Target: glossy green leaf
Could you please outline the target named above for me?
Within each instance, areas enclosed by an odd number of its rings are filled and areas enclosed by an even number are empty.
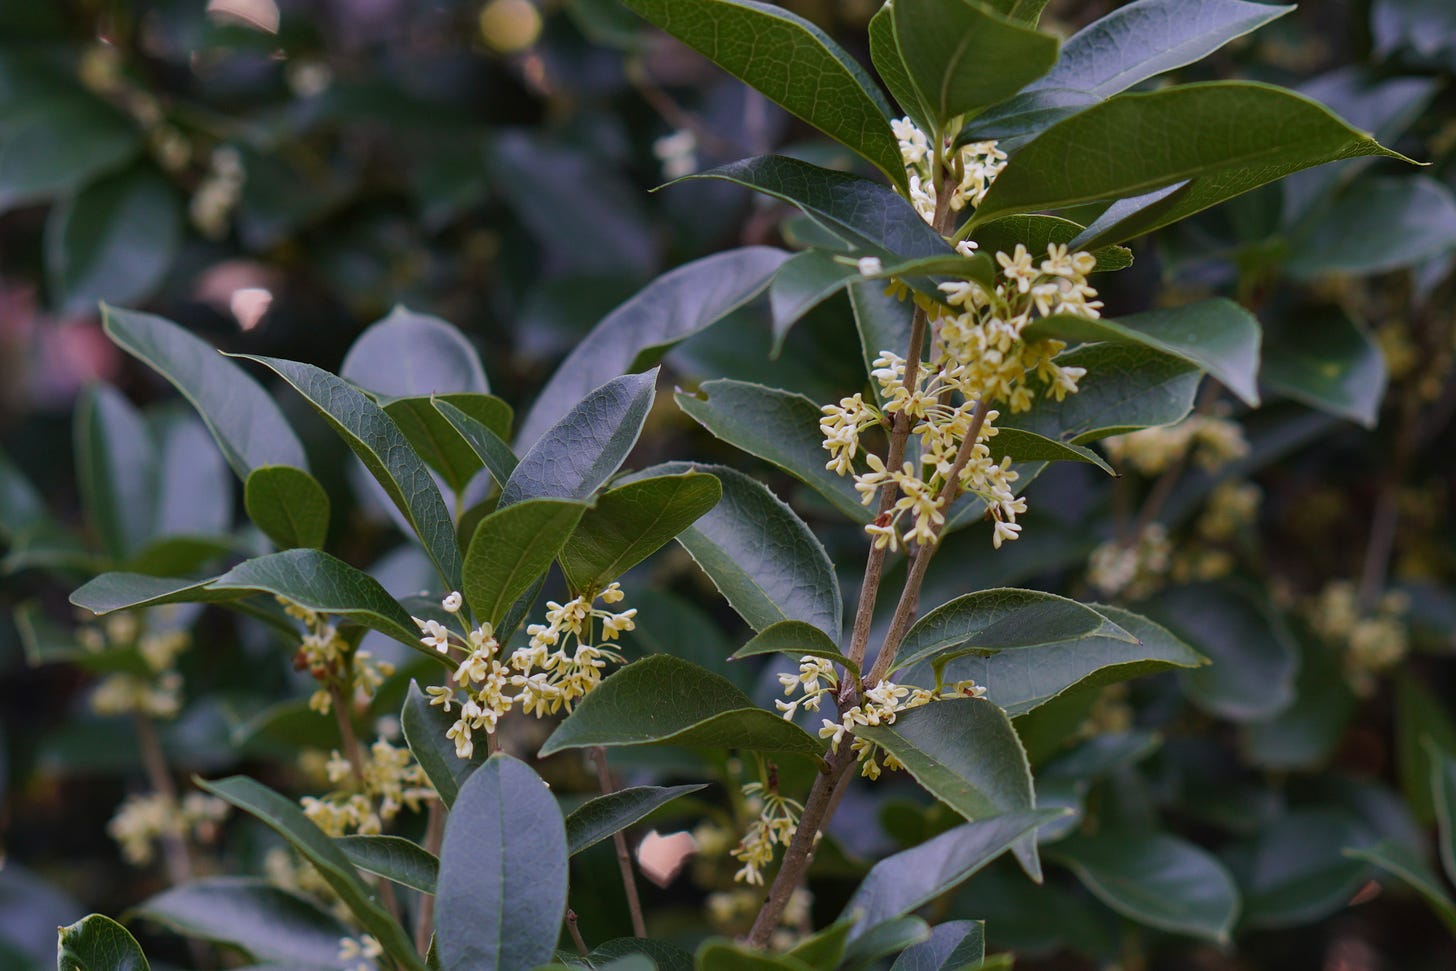
[[[503,509],[521,500],[536,498],[587,499],[616,472],[634,446],[654,400],[658,367],[645,372],[613,378],[578,401],[566,415],[544,432],[526,452],[502,490],[498,508]]]
[[[434,406],[441,416],[446,419],[459,435],[469,446],[499,485],[504,484],[515,471],[519,460],[505,440],[505,436],[497,433],[481,421],[462,410],[449,400],[443,398],[434,400]]]
[[[904,62],[897,39],[891,4],[884,4],[871,19],[868,26],[868,41],[872,63],[881,80],[894,98],[904,114],[912,118],[920,129],[927,132],[935,130],[931,120],[931,111],[922,98]]]
[[[1030,412],[1001,418],[999,426],[1019,428],[1058,440],[1081,444],[1146,427],[1176,423],[1191,411],[1202,374],[1198,369],[1181,360],[1134,345],[1101,343],[1078,348],[1058,356],[1059,365],[1085,368],[1087,373],[1078,383],[1079,391],[1060,402],[1041,394]]]
[[[822,744],[794,724],[758,707],[727,679],[669,655],[653,655],[624,666],[585,697],[540,748],[541,757],[571,748],[665,744],[687,747],[720,747],[756,751],[772,751],[820,756]]]
[[[977,228],[973,236],[984,253],[991,254],[1000,252],[1013,253],[1018,243],[1026,246],[1029,253],[1037,257],[1046,253],[1050,244],[1062,245],[1069,244],[1085,230],[1079,223],[1056,216],[1041,214],[1017,214],[996,219]],[[1092,249],[1096,262],[1094,272],[1117,271],[1133,265],[1132,252],[1125,247],[1110,245]]]
[[[769,285],[769,299],[774,335],[773,354],[779,353],[791,327],[812,309],[861,277],[856,265],[839,262],[835,253],[821,249],[810,249],[796,254],[781,266]]]
[[[423,960],[417,956],[408,934],[381,906],[374,892],[362,882],[341,850],[305,816],[294,800],[287,798],[249,778],[235,776],[213,782],[198,780],[200,787],[257,818],[293,846],[314,868],[360,923],[382,946],[388,955],[408,971],[426,971]]]
[[[1026,753],[1006,713],[992,702],[975,698],[958,698],[940,701],[899,713],[893,723],[857,728],[855,734],[871,740],[896,758],[923,788],[971,821],[1036,808],[1032,779]],[[1027,873],[1039,883],[1040,871],[1034,840],[1019,842],[1014,848]]]
[[[1423,175],[1379,178],[1362,177],[1336,196],[1320,216],[1312,219],[1290,244],[1291,257],[1286,267],[1293,276],[1307,278],[1330,274],[1369,275],[1398,269],[1440,256],[1456,248],[1456,197],[1446,185]]]
[[[523,421],[517,439],[518,447],[529,447],[570,410],[572,404],[617,375],[651,366],[671,347],[716,323],[758,295],[790,254],[769,246],[743,247],[693,261],[665,273],[603,318],[575,347],[545,385]]]
[[[106,552],[116,560],[125,560],[141,550],[153,536],[158,485],[154,442],[139,411],[119,391],[104,383],[90,386],[80,399],[75,416],[75,440],[78,480],[87,515]]]
[[[896,183],[905,184],[905,173],[897,142],[888,126],[889,106],[868,74],[821,29],[786,9],[754,0],[703,0],[686,7],[671,0],[623,0],[628,7],[705,56],[782,107],[868,159]]]
[[[714,435],[744,451],[771,462],[810,486],[850,519],[861,524],[873,519],[872,512],[862,503],[850,477],[837,475],[825,467],[827,454],[822,446],[823,434],[819,431],[820,407],[805,396],[742,381],[723,379],[704,382],[696,395],[680,392],[674,396],[680,408]]]
[[[971,220],[983,224],[998,216],[1066,207],[1081,202],[1130,198],[1185,181],[1189,184],[1158,204],[1078,244],[1086,248],[1116,242],[1151,231],[1288,174],[1326,162],[1368,155],[1399,157],[1353,129],[1318,104],[1283,89],[1252,82],[1212,82],[1171,87],[1145,94],[1123,94],[1061,121],[1020,150],[997,179]],[[1187,135],[1169,142],[1160,134],[1174,129]],[[1112,154],[1104,150],[1110,143],[1120,148]]]
[[[1297,647],[1281,618],[1260,592],[1236,583],[1216,583],[1169,588],[1141,606],[1145,612],[1214,662],[1185,676],[1190,698],[1207,710],[1234,721],[1254,721],[1274,715],[1291,704],[1298,661]]]
[[[64,314],[94,310],[98,301],[125,303],[145,299],[160,282],[172,263],[182,236],[182,214],[177,195],[165,178],[150,166],[136,166],[93,183],[52,210],[45,232],[46,265],[54,302]]]
[[[885,288],[877,283],[863,282],[850,284],[849,290],[850,300],[863,356],[866,376],[875,369],[874,360],[885,350],[890,350],[905,358],[909,347],[913,305],[911,301],[902,301],[884,292]],[[884,395],[877,382],[872,382],[877,402],[884,404]]]
[[[261,592],[284,598],[310,610],[335,616],[345,623],[354,623],[382,633],[418,650],[424,651],[419,642],[419,633],[407,612],[372,576],[320,550],[295,549],[246,560],[210,583],[207,590],[209,594]]]
[[[104,330],[115,343],[169,380],[198,412],[231,466],[242,481],[257,467],[285,464],[306,470],[308,466],[303,448],[279,407],[257,381],[202,340],[164,318],[104,306],[103,311]]]
[[[546,784],[525,764],[507,755],[495,754],[465,782],[447,820],[442,847],[436,907],[437,949],[442,971],[474,971],[481,968],[529,968],[550,961],[566,907],[568,859],[565,829],[556,801]]]
[[[638,479],[602,493],[593,508],[585,512],[560,553],[560,563],[572,591],[598,590],[658,550],[714,507],[721,498],[722,488],[714,476],[691,472],[677,475]]]
[[[779,622],[766,627],[731,656],[734,660],[767,654],[784,654],[796,659],[805,655],[831,659],[848,670],[857,677],[859,673],[859,666],[841,654],[835,642],[821,630],[801,621],[788,620]]]
[[[849,937],[854,925],[852,921],[842,918],[801,940],[786,952],[786,956],[791,957],[819,971],[834,971],[841,963]]]
[[[889,971],[958,971],[962,969],[978,967],[985,957],[985,921],[955,920],[939,924],[932,928],[930,938],[908,949],[896,959]]]
[[[141,574],[121,572],[101,573],[71,593],[70,602],[101,616],[113,611],[184,602],[212,602],[237,598],[239,594],[233,591],[211,591],[207,588],[213,578],[200,580],[187,578],[158,577]]]
[[[739,471],[723,466],[671,462],[638,473],[642,477],[696,470],[713,474],[722,484],[723,496],[717,506],[676,537],[737,612],[757,631],[783,620],[799,620],[828,632],[839,632],[842,622],[842,602],[837,577],[821,543],[798,516],[762,484]]]
[[[438,473],[453,492],[462,493],[474,474],[482,467],[483,459],[473,441],[465,436],[438,407],[447,404],[484,427],[488,435],[499,441],[508,436],[512,413],[510,407],[502,400],[486,394],[462,393],[444,395],[434,398],[421,396],[391,399],[384,404],[384,410],[392,418],[423,460]]]
[[[59,937],[57,959],[58,971],[149,971],[150,965],[134,937],[121,925],[110,918],[97,914],[92,914],[75,923],[58,929]]]
[[[244,493],[245,508],[252,522],[280,548],[322,548],[327,535],[331,507],[328,496],[321,485],[307,472],[292,466],[259,466],[247,474]]]
[[[1156,833],[1108,833],[1070,838],[1048,847],[1048,854],[1071,868],[1093,894],[1114,910],[1131,920],[1167,931],[1226,942],[1239,911],[1240,900],[1232,878],[1218,860],[1194,844],[1172,836]]]
[[[447,809],[453,806],[462,784],[486,759],[485,745],[477,746],[471,759],[457,757],[454,741],[445,736],[458,717],[454,712],[447,713],[440,707],[431,705],[429,699],[416,683],[412,680],[401,715],[402,731],[413,755],[424,771]]]
[[[569,855],[573,856],[648,816],[652,812],[682,796],[704,789],[707,785],[684,785],[667,787],[645,786],[628,787],[591,799],[566,816],[565,823]]]
[[[881,967],[881,961],[908,948],[928,940],[930,936],[930,929],[924,920],[915,916],[904,916],[880,924],[857,936],[847,947],[843,966],[846,971],[861,971]]]
[[[1058,41],[973,0],[894,0],[891,9],[901,59],[936,128],[926,134],[932,139],[958,116],[1004,100],[1048,72],[1057,59]]]
[[[957,886],[1010,848],[1013,844],[1060,814],[1055,809],[1005,814],[958,826],[917,846],[881,860],[867,874],[844,909],[844,916],[857,919],[856,932],[862,934],[881,924],[906,914]]]
[[[439,859],[412,841],[397,836],[381,835],[352,835],[335,838],[335,842],[354,866],[364,871],[427,894],[435,893],[438,875]]]
[[[1361,828],[1348,814],[1332,809],[1293,810],[1262,828],[1243,853],[1234,853],[1229,863],[1238,879],[1243,902],[1243,922],[1252,927],[1290,927],[1307,925],[1344,909],[1366,878],[1367,867],[1341,854],[1343,849],[1366,841]]]
[[[210,877],[171,888],[142,902],[131,911],[184,937],[233,945],[258,962],[328,966],[337,960],[340,937],[352,936],[348,926],[307,898],[256,878]]]
[[[1086,26],[1066,41],[1056,66],[1034,87],[1072,89],[1107,98],[1157,75],[1197,62],[1222,46],[1294,10],[1293,5],[1281,6],[1235,0],[1138,0],[1117,9]]]
[[[1058,122],[1100,102],[1101,98],[1086,92],[1067,88],[1037,87],[1017,95],[971,118],[955,139],[958,145],[979,141],[996,140],[1003,151],[1009,151],[1039,134]]]
[[[236,355],[266,365],[286,380],[325,418],[374,477],[414,531],[449,589],[460,588],[461,559],[451,515],[427,467],[411,448],[399,428],[371,398],[338,377],[309,364],[251,355]]]
[[[812,971],[812,966],[790,955],[778,955],[723,939],[711,938],[702,944],[696,953],[695,964],[697,971]]]
[[[1456,902],[1424,860],[1407,846],[1394,840],[1386,839],[1371,847],[1345,850],[1347,855],[1371,863],[1400,879],[1420,894],[1450,933],[1456,934]]]
[[[339,369],[339,375],[360,387],[389,399],[461,393],[488,393],[490,388],[478,355],[470,342],[459,329],[438,317],[413,311],[397,304],[388,316],[366,328],[352,344]]]
[[[942,664],[957,656],[974,651],[998,651],[1029,648],[1097,635],[1135,643],[1137,639],[1092,608],[1066,598],[1038,591],[1001,588],[963,595],[923,615],[907,632],[896,655],[892,670],[900,670],[922,661],[933,660]]]
[[[498,509],[480,521],[468,548],[461,591],[477,620],[499,627],[514,602],[545,573],[570,536],[586,509],[583,503],[554,499],[528,499],[510,507]]]
[[[0,148],[0,211],[75,191],[98,176],[125,166],[142,148],[142,135],[134,121],[98,97],[78,90],[62,98],[41,98],[6,118],[6,130]]]
[[[1010,456],[1018,463],[1064,461],[1075,461],[1095,465],[1110,475],[1117,476],[1115,469],[1098,453],[1082,446],[1062,442],[1031,432],[1014,428],[998,428],[995,436],[987,443],[993,460],[999,462],[1004,456]]]

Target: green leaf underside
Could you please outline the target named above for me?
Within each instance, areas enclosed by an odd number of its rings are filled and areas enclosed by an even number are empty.
[[[888,126],[889,106],[865,71],[816,25],[780,7],[751,0],[705,0],[688,6],[668,0],[623,0],[628,7],[705,56],[792,113],[868,159],[895,182],[905,184],[905,173],[897,142]]]
[[[466,555],[461,589],[476,618],[498,628],[512,605],[547,571],[587,509],[583,503],[568,500],[539,498],[525,500],[505,508],[499,508],[479,522]]]
[[[1002,588],[982,591],[957,598],[922,616],[908,631],[895,658],[893,670],[901,670],[920,661],[935,660],[938,664],[970,651],[998,651],[1029,648],[1097,635],[1136,643],[1136,638],[1090,607],[1062,597],[1037,591]]]
[[[327,966],[336,961],[340,937],[351,936],[348,926],[309,899],[256,878],[238,877],[208,877],[169,889],[138,904],[131,912],[185,937],[237,946],[257,962]]]
[[[1255,82],[1208,82],[1171,87],[1144,94],[1123,94],[1065,119],[1022,148],[1001,173],[971,220],[981,224],[1003,215],[1067,207],[1075,203],[1136,197],[1187,179],[1190,184],[1163,203],[1083,244],[1095,247],[1142,234],[1301,169],[1341,159],[1375,155],[1402,158],[1344,123],[1321,105],[1286,90]],[[1171,130],[1185,135],[1171,142],[1163,136]],[[1120,148],[1110,155],[1103,150],[1109,143]]]
[[[1032,432],[1014,428],[998,428],[995,435],[987,443],[993,460],[998,462],[1008,454],[1018,463],[1061,461],[1076,461],[1095,465],[1114,477],[1118,474],[1097,452],[1082,446],[1060,442]]]
[[[472,759],[462,759],[457,757],[454,742],[445,735],[456,720],[456,712],[446,713],[441,707],[432,706],[417,682],[411,681],[401,717],[402,730],[408,745],[447,809],[453,806],[461,785],[484,761],[486,756],[484,745],[477,746]]]
[[[942,923],[933,928],[929,939],[905,951],[891,967],[890,971],[954,971],[975,966],[985,958],[985,921],[955,920]]]
[[[561,813],[548,787],[527,765],[509,756],[498,754],[492,756],[464,784],[445,824],[436,903],[436,946],[443,971],[471,971],[482,968],[530,968],[550,961],[566,908],[568,863],[566,837]]]
[[[838,475],[825,467],[825,454],[819,429],[820,407],[805,396],[742,381],[723,379],[703,382],[696,396],[681,391],[674,396],[679,407],[711,433],[742,450],[770,462],[809,485],[851,520],[862,524],[872,520],[872,512],[862,504],[850,478]]]
[[[842,602],[837,577],[821,543],[794,512],[759,482],[734,469],[724,466],[674,462],[657,466],[637,474],[634,478],[697,470],[713,474],[722,484],[723,496],[717,506],[676,537],[738,613],[757,631],[783,620],[799,620],[826,631],[839,632],[842,621]]]
[[[489,384],[475,349],[459,329],[437,317],[412,311],[398,304],[388,316],[366,328],[354,341],[340,366],[339,375],[354,384],[382,397],[381,405],[400,398],[427,398],[436,394],[459,393],[487,394]]]
[[[175,324],[160,317],[108,307],[103,307],[103,327],[113,342],[169,380],[196,409],[239,478],[244,481],[253,469],[271,465],[285,465],[307,470],[307,461],[301,444],[276,403],[253,377],[218,353],[216,349]]]
[[[1032,88],[972,117],[956,138],[957,147],[975,141],[998,140],[1003,151],[1009,151],[1060,121],[1102,101],[1097,96],[1081,91],[1064,88]]]
[[[353,835],[334,838],[335,842],[353,865],[359,869],[424,893],[435,894],[438,876],[439,860],[432,854],[410,840],[395,836],[383,835]]]
[[[1338,273],[1366,275],[1394,270],[1439,256],[1456,247],[1456,198],[1444,184],[1422,175],[1384,178],[1361,177],[1335,198],[1331,206],[1291,243],[1291,258],[1286,268],[1295,276],[1305,278]]]
[[[691,472],[678,475],[640,479],[604,492],[593,507],[584,514],[559,555],[562,569],[573,591],[598,590],[661,548],[717,504],[723,490],[714,476]]]
[[[374,477],[416,533],[449,590],[460,588],[461,559],[451,516],[430,473],[397,426],[371,398],[338,377],[309,364],[251,355],[236,355],[268,366],[292,385],[337,432]]]
[[[216,578],[200,579],[158,577],[134,573],[110,572],[101,574],[88,581],[71,594],[70,602],[101,616],[112,611],[183,602],[215,602],[235,599],[239,594],[234,591],[211,591],[206,588]]]
[[[93,525],[107,554],[114,560],[125,561],[140,552],[152,537],[157,517],[158,472],[155,444],[143,416],[119,391],[107,384],[94,384],[84,392],[78,404],[74,423],[78,482],[87,518]]]
[[[1337,309],[1330,308],[1318,319],[1293,320],[1268,338],[1261,378],[1267,390],[1333,415],[1374,428],[1389,379],[1384,355],[1368,330]]]
[[[820,756],[822,743],[795,725],[757,706],[727,679],[669,655],[658,654],[631,663],[614,673],[583,700],[539,749],[542,756],[571,748],[660,744],[688,747],[721,747]]]
[[[411,971],[426,971],[424,963],[417,955],[408,934],[382,907],[371,890],[362,882],[341,850],[303,814],[295,802],[246,777],[235,776],[215,781],[196,780],[200,787],[254,816],[289,842],[318,872],[369,934],[375,937],[394,960]]]
[[[1234,882],[1218,859],[1191,843],[1171,836],[1156,834],[1108,834],[1076,837],[1050,846],[1047,853],[1070,867],[1093,894],[1117,912],[1130,919],[1159,929],[1226,942],[1239,911],[1240,901]]]
[[[835,642],[821,630],[801,621],[788,620],[775,623],[765,628],[731,656],[733,660],[768,654],[783,654],[796,659],[803,656],[813,656],[829,659],[846,668],[857,677],[860,667],[841,654]]]
[[[502,484],[508,481],[518,465],[518,459],[506,441],[504,435],[498,434],[485,424],[455,405],[449,398],[434,399],[433,406],[449,423],[474,452],[480,461],[498,483]]]
[[[1127,316],[1117,320],[1058,315],[1036,320],[1025,329],[1024,337],[1029,340],[1055,338],[1074,343],[1115,342],[1136,344],[1177,358],[1210,373],[1253,408],[1259,404],[1257,384],[1261,331],[1257,318],[1234,302],[1220,298]]]
[[[246,475],[244,491],[245,508],[250,519],[280,548],[321,548],[326,540],[331,507],[329,498],[323,487],[307,472],[291,465],[259,466]]]
[[[705,784],[666,787],[642,786],[624,788],[592,799],[579,807],[566,817],[565,822],[568,853],[573,856],[648,816],[657,809],[683,796],[706,788]]]
[[[498,510],[523,500],[538,498],[587,499],[621,466],[636,442],[654,398],[658,368],[644,372],[616,377],[589,393],[530,447],[502,489]]]
[[[512,411],[505,401],[486,394],[458,393],[431,398],[427,396],[397,398],[384,403],[384,410],[395,422],[426,464],[439,473],[451,490],[457,493],[463,492],[473,476],[482,466],[483,460],[475,446],[437,406],[445,403],[479,423],[498,440],[508,436]]]
[[[150,966],[140,947],[130,932],[110,918],[97,914],[92,914],[73,924],[58,929],[58,944],[57,963],[58,971],[149,971]]]
[[[752,246],[727,251],[684,264],[660,276],[601,320],[571,351],[540,392],[521,425],[517,446],[527,449],[570,410],[572,404],[616,375],[653,365],[669,348],[714,324],[758,295],[791,254],[772,247]]]

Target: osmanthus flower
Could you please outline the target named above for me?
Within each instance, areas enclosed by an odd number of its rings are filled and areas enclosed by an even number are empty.
[[[732,857],[744,865],[734,875],[734,880],[756,886],[764,883],[763,870],[774,862],[777,846],[789,847],[803,810],[802,804],[766,787],[762,783],[754,782],[742,787],[743,796],[759,806],[758,813],[740,842],[731,852]]]
[[[325,832],[334,837],[354,832],[366,835],[376,835],[406,807],[415,813],[437,793],[407,747],[397,747],[384,739],[378,739],[364,752],[360,753],[358,768],[335,749],[326,762],[327,779],[340,788],[320,798],[305,797],[301,802],[305,814]]]
[[[103,624],[83,623],[77,630],[77,639],[86,650],[97,653],[110,649],[135,648],[145,667],[145,673],[120,672],[107,675],[99,681],[90,698],[90,706],[95,713],[104,716],[138,715],[165,720],[175,718],[181,709],[183,680],[175,662],[193,643],[187,630],[148,630],[142,612],[121,612],[108,617]]]
[[[1195,414],[1173,425],[1152,427],[1105,439],[1102,444],[1109,457],[1116,462],[1129,464],[1143,475],[1157,475],[1190,457],[1205,470],[1214,471],[1247,455],[1248,445],[1241,426],[1228,418],[1226,410],[1218,410],[1208,414]]]
[[[125,861],[137,866],[145,866],[154,859],[156,843],[164,837],[183,837],[189,834],[206,841],[215,831],[216,825],[226,816],[230,808],[223,800],[198,792],[187,793],[181,800],[159,793],[129,795],[121,804],[107,825],[107,833],[119,844]]]
[[[349,690],[351,698],[367,701],[372,698],[384,680],[394,674],[395,668],[392,663],[375,660],[370,652],[357,650],[328,621],[326,616],[279,597],[286,613],[304,624],[306,631],[294,658],[294,669],[308,671],[321,685],[308,700],[310,709],[326,715],[332,710],[334,691]]]

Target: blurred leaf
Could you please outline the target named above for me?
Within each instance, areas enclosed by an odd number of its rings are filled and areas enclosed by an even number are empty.
[[[206,343],[164,318],[107,307],[102,308],[105,331],[119,347],[153,368],[172,383],[197,410],[230,465],[243,481],[254,468],[271,465],[286,465],[308,470],[307,461],[301,444],[275,402],[253,378]]]
[[[655,367],[647,371],[613,378],[578,401],[560,420],[543,432],[522,458],[502,490],[498,506],[501,510],[518,501],[535,498],[587,499],[618,470],[636,443],[654,399],[659,369]]]
[[[440,860],[411,840],[389,835],[349,835],[335,838],[335,842],[354,866],[364,871],[427,894],[435,894]]]
[[[1244,732],[1245,748],[1249,762],[1262,767],[1279,770],[1298,769],[1318,769],[1332,758],[1357,708],[1357,699],[1348,685],[1340,658],[1313,637],[1305,636],[1295,640],[1300,656],[1293,703],[1272,718],[1246,724]]]
[[[1232,41],[1292,11],[1294,7],[1230,0],[1139,0],[1116,9],[1080,30],[1066,42],[1056,66],[1034,88],[1068,88],[1105,98],[1123,91],[1142,81],[1198,61]]]
[[[985,926],[983,921],[954,920],[939,924],[931,929],[930,938],[906,950],[892,965],[890,971],[954,971],[977,966],[985,957]]]
[[[1229,862],[1239,880],[1244,906],[1243,920],[1251,927],[1292,927],[1314,923],[1344,908],[1365,879],[1366,866],[1341,854],[1343,849],[1367,841],[1364,832],[1348,814],[1332,809],[1293,810],[1262,829],[1248,847],[1245,860],[1234,859]]]
[[[1217,859],[1186,840],[1160,833],[1112,833],[1067,839],[1048,848],[1048,855],[1069,866],[1094,895],[1114,910],[1133,921],[1164,930],[1219,941],[1227,941],[1240,907],[1238,892],[1231,877]]]
[[[709,938],[697,950],[695,967],[700,971],[811,971],[810,965],[790,955],[779,955],[719,938]]]
[[[755,751],[776,751],[817,757],[823,752],[821,743],[794,724],[754,705],[751,699],[725,678],[668,655],[653,655],[622,667],[584,698],[539,749],[542,757],[570,748],[664,744],[703,748],[719,747]]]
[[[1400,177],[1360,178],[1339,194],[1291,242],[1288,272],[1299,279],[1329,274],[1369,275],[1407,267],[1456,249],[1456,198],[1444,184],[1425,176],[1409,175]]]
[[[598,591],[666,544],[715,506],[723,492],[714,476],[691,472],[677,475],[640,478],[602,493],[594,507],[584,513],[560,553],[560,563],[572,591]]]
[[[490,388],[478,354],[461,331],[444,320],[397,305],[388,316],[366,328],[352,344],[339,369],[339,376],[388,400],[380,400],[383,405],[396,398],[423,398],[450,393],[488,394]]]
[[[98,301],[125,303],[147,298],[171,266],[182,236],[182,213],[176,194],[166,180],[150,166],[140,166],[96,181],[52,210],[45,232],[45,253],[52,303],[64,314],[93,310]]]
[[[499,484],[503,485],[514,472],[519,460],[505,440],[505,436],[498,433],[483,422],[455,405],[449,398],[433,399],[433,406],[469,446]]]
[[[923,919],[915,916],[904,916],[880,924],[856,937],[848,946],[843,965],[846,971],[863,971],[881,966],[878,962],[930,938],[930,929]]]
[[[905,171],[896,140],[887,122],[891,109],[870,76],[821,29],[790,11],[754,0],[703,0],[690,10],[675,9],[671,0],[623,0],[628,7],[699,52],[782,107],[868,159],[897,184],[905,186]]]
[[[200,787],[254,816],[281,836],[309,862],[369,934],[381,944],[386,954],[409,971],[428,971],[403,928],[380,906],[374,893],[362,882],[341,850],[307,818],[295,802],[249,778],[234,776],[213,782],[197,780]]]
[[[482,425],[498,439],[507,436],[511,418],[511,408],[503,401],[487,394],[462,393],[432,397],[395,398],[384,405],[385,412],[392,418],[420,457],[445,480],[448,487],[457,494],[464,492],[472,477],[483,466],[482,458],[471,443],[436,407],[444,402]]]
[[[154,535],[158,481],[155,447],[141,414],[124,396],[107,384],[91,385],[79,401],[75,418],[75,437],[79,483],[88,519],[107,553],[116,560],[124,560],[141,550]]]
[[[1339,310],[1329,309],[1317,319],[1292,320],[1266,340],[1261,371],[1261,382],[1272,392],[1372,429],[1377,424],[1379,408],[1387,386],[1386,364],[1379,346],[1366,330]]]
[[[1190,363],[1218,379],[1252,408],[1259,404],[1257,384],[1261,330],[1256,318],[1235,302],[1219,298],[1127,316],[1115,321],[1107,318],[1093,319],[1069,315],[1057,315],[1034,320],[1022,334],[1028,340],[1056,338],[1072,343],[1110,342],[1136,344]]]
[[[234,508],[233,488],[226,464],[203,424],[191,410],[179,405],[176,409],[164,408],[150,412],[148,423],[157,446],[158,475],[157,516],[154,531],[158,537],[223,538],[231,526]]]
[[[340,938],[351,936],[350,929],[332,914],[301,895],[276,887],[257,877],[208,877],[165,890],[135,906],[133,912],[184,937],[233,945],[258,962],[328,966],[337,961]]]
[[[809,485],[852,521],[862,524],[871,521],[873,514],[861,501],[851,478],[836,474],[825,467],[825,456],[819,424],[822,414],[819,406],[804,396],[741,381],[715,380],[702,383],[696,396],[680,391],[674,397],[680,408],[715,436],[742,450],[770,462]]]
[[[585,505],[575,501],[552,499],[527,499],[513,506],[498,509],[480,521],[468,547],[461,590],[478,621],[499,628],[512,604],[545,573],[570,536],[586,509]]]
[[[732,655],[732,660],[767,654],[784,654],[796,659],[805,656],[827,658],[848,669],[857,678],[859,674],[859,666],[839,652],[837,645],[829,636],[819,629],[802,621],[786,620],[768,626]]]
[[[245,483],[245,508],[252,522],[281,549],[303,548],[321,548],[326,540],[330,515],[330,500],[322,487],[309,473],[292,466],[260,466],[248,473]]]
[[[1375,43],[1374,53],[1382,58],[1400,52],[1414,58],[1418,63],[1451,65],[1453,58],[1453,34],[1456,30],[1456,12],[1439,0],[1374,0],[1371,7],[1371,30]]]
[[[659,808],[682,796],[706,788],[706,784],[665,787],[645,786],[628,787],[589,800],[567,816],[565,822],[569,855],[573,856],[641,820]]]
[[[59,936],[57,960],[58,971],[149,971],[150,965],[134,938],[124,927],[107,917],[97,914],[92,914],[69,926],[58,928]]]
[[[22,531],[33,527],[47,516],[44,504],[38,491],[4,452],[0,450],[0,539],[10,540]]]
[[[547,785],[525,764],[507,755],[494,754],[465,782],[445,825],[436,907],[437,949],[443,971],[471,971],[478,968],[528,968],[550,961],[566,907],[568,861],[566,835],[561,814]]]
[[[95,178],[126,165],[142,147],[140,132],[125,115],[91,94],[77,90],[58,97],[39,98],[0,120],[0,211],[74,192]]]
[[[1456,934],[1456,903],[1424,860],[1408,847],[1388,838],[1368,848],[1346,850],[1347,855],[1373,864],[1397,877],[1420,894],[1450,933]]]
[[[1429,687],[1410,673],[1401,673],[1395,680],[1394,718],[1396,767],[1402,794],[1412,814],[1419,823],[1428,824],[1436,818],[1436,807],[1431,782],[1437,772],[1431,752],[1456,752],[1456,724],[1448,707]]]
[[[457,757],[454,742],[445,735],[456,720],[456,716],[432,705],[417,683],[412,680],[401,715],[403,733],[413,755],[430,780],[446,809],[452,808],[463,783],[485,760],[484,746],[480,746],[473,758],[464,759]]]
[[[1431,777],[1432,799],[1438,830],[1438,846],[1440,858],[1448,880],[1456,884],[1456,757],[1448,750],[1442,750],[1429,736],[1425,741],[1426,752],[1431,764]]]
[[[449,589],[460,589],[461,557],[456,540],[453,520],[430,473],[397,426],[373,400],[340,378],[309,364],[252,355],[232,355],[253,360],[272,369],[292,385],[339,434],[381,486],[415,532]]]

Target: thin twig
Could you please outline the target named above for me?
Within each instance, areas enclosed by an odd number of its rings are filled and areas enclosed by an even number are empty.
[[[135,720],[140,752],[150,787],[173,807],[173,812],[180,812],[177,790],[154,724],[148,716],[137,712]],[[189,845],[185,834],[164,829],[159,837],[170,884],[177,888],[192,881],[194,874]],[[201,969],[214,966],[207,946],[199,940],[189,938],[188,946],[194,964]]]
[[[427,954],[433,934],[435,899],[435,895],[421,892],[415,926],[415,938],[417,951],[422,954]],[[444,824],[446,816],[443,802],[437,797],[429,805],[424,843],[425,850],[431,854],[438,857],[442,843]]]
[[[647,937],[642,907],[636,884],[634,871],[624,832],[619,830],[612,835],[635,938]],[[605,748],[599,746],[592,751],[602,795],[611,795],[616,789],[607,765]]]
[[[565,922],[570,935],[574,942],[580,956],[584,958],[589,957],[589,950],[580,932],[578,924],[578,917],[574,910],[568,908],[565,915]]]

